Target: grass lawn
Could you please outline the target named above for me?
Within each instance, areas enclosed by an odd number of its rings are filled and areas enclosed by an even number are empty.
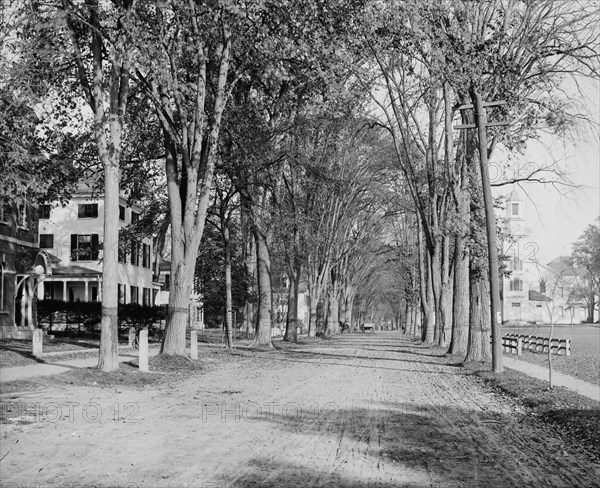
[[[592,454],[596,459],[600,459],[600,404],[593,400],[583,397],[564,388],[556,387],[550,390],[546,382],[528,376],[517,371],[507,369],[500,375],[487,370],[483,371],[472,365],[466,369],[472,369],[474,374],[498,391],[516,399],[528,410],[527,420],[532,422],[541,421],[550,426],[552,430],[559,432],[571,445],[575,449],[581,448]]]
[[[600,324],[586,325],[576,325],[572,328],[568,325],[554,325],[553,338],[570,339],[571,343],[571,356],[552,355],[553,369],[589,382],[600,385]],[[507,327],[503,325],[502,334],[510,333],[549,337],[550,333],[550,325],[534,325]],[[547,353],[533,353],[525,350],[519,359],[543,366],[547,366]]]

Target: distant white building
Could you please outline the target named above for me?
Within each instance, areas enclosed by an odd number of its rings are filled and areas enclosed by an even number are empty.
[[[519,192],[513,190],[506,202],[506,218],[508,230],[514,240],[503,244],[503,254],[508,256],[507,267],[511,277],[502,278],[501,290],[502,310],[502,322],[523,321],[549,324],[551,316],[553,323],[579,323],[586,319],[586,311],[584,307],[570,299],[574,284],[573,278],[577,272],[566,265],[568,258],[560,257],[545,265],[539,262],[539,246],[532,238],[532,234],[527,224],[524,201]]]
[[[104,216],[104,196],[94,196],[88,191],[75,192],[65,206],[58,204],[41,206],[39,214],[39,228],[38,232],[40,249],[47,252],[52,263],[52,275],[47,277],[38,287],[38,298],[68,301],[100,301],[102,294],[102,255],[106,252],[118,252],[118,295],[119,303],[135,303],[152,306],[159,286],[153,284],[152,265],[152,244],[150,239],[132,243],[127,251],[102,249]],[[135,206],[127,207],[125,198],[120,198],[119,219],[121,229],[138,218],[141,209]]]

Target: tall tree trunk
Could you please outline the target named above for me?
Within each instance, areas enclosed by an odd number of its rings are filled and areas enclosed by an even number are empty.
[[[327,335],[334,334],[338,334],[340,330],[339,325],[339,302],[337,297],[335,293],[331,292],[329,299],[327,331]]]
[[[286,331],[283,340],[297,342],[298,314],[298,293],[301,274],[301,266],[297,266],[296,269],[289,269],[288,274],[290,280],[290,284],[288,296],[288,303],[286,325]]]
[[[243,258],[247,268],[249,276],[248,285],[248,293],[249,297],[255,296],[256,292],[257,277],[256,260],[256,255],[254,237],[250,229],[250,225],[247,211],[245,209],[245,205],[241,205],[242,237],[243,246],[242,250]],[[243,326],[246,333],[246,338],[249,338],[250,331],[254,329],[256,313],[256,303],[249,298],[246,302],[244,308],[244,317]]]
[[[327,324],[326,333],[327,335],[339,333],[339,284],[334,267],[331,272],[331,279],[329,289],[328,301]]]
[[[457,234],[455,241],[454,288],[453,303],[453,332],[451,344],[448,352],[465,358],[467,351],[469,332],[469,251],[466,245],[466,240],[465,236],[461,234]]]
[[[258,296],[258,310],[256,324],[256,336],[252,344],[272,347],[271,337],[272,329],[272,295],[271,272],[271,266],[269,250],[266,236],[254,224],[253,231],[255,239],[257,258]]]
[[[325,333],[326,328],[327,312],[328,303],[327,296],[326,296],[317,303],[316,314],[316,335],[323,336]]]
[[[349,330],[352,330],[352,303],[353,297],[352,288],[350,284],[345,284],[343,288],[340,310],[340,320],[344,322],[349,324]]]
[[[187,356],[186,350],[187,328],[189,324],[189,308],[198,246],[204,227],[204,218],[199,222],[200,228],[193,229],[196,218],[189,214],[189,208],[193,205],[193,201],[185,197],[187,186],[182,182],[180,187],[177,176],[177,148],[168,132],[163,130],[166,153],[165,164],[167,176],[167,186],[169,194],[171,222],[171,284],[169,292],[168,317],[165,333],[160,353],[169,356],[174,355]]]
[[[221,220],[222,229],[222,233],[224,240],[225,282],[226,292],[226,329],[227,347],[231,352],[233,345],[233,315],[232,292],[231,260],[231,248],[229,222],[229,218],[226,218]]]
[[[118,355],[117,265],[118,243],[118,208],[120,175],[119,169],[122,147],[122,136],[129,91],[130,50],[127,21],[135,2],[127,2],[117,6],[117,11],[110,13],[118,18],[112,44],[104,43],[102,16],[106,14],[100,10],[98,0],[89,0],[77,7],[77,14],[69,9],[75,7],[65,7],[65,26],[71,38],[73,51],[73,61],[77,68],[78,79],[94,116],[93,129],[98,156],[104,171],[104,193],[103,280],[101,332],[98,368],[105,372],[115,371],[119,368]],[[76,27],[81,21],[90,27],[89,36]]]
[[[487,275],[486,265],[483,260],[484,258],[479,257],[471,260],[470,273],[470,309],[469,318],[470,322],[469,333],[469,339],[467,353],[465,360],[467,362],[483,362],[487,363],[491,361],[491,324],[489,302],[489,287]]]
[[[197,254],[203,233],[210,200],[222,118],[231,88],[228,82],[231,51],[231,34],[226,16],[220,14],[219,18],[214,18],[219,24],[220,36],[216,38],[217,48],[211,52],[207,49],[196,21],[195,3],[189,2],[189,8],[181,15],[190,15],[191,35],[186,37],[187,51],[186,61],[181,61],[178,40],[173,37],[169,43],[161,42],[159,47],[162,51],[155,59],[170,59],[167,68],[160,60],[154,65],[155,58],[147,59],[150,69],[147,80],[139,70],[136,74],[144,81],[141,85],[152,92],[151,100],[156,102],[155,112],[162,126],[164,140],[166,176],[170,210],[172,239],[171,274],[174,282],[169,295],[169,318],[161,352],[166,355],[186,355],[185,345],[189,313],[189,301],[192,288]],[[196,79],[192,82],[179,83],[181,64],[187,62],[189,80]],[[155,10],[159,22],[171,7],[166,3],[158,3]],[[213,89],[211,97],[206,97],[209,79]],[[206,102],[210,98],[210,108]]]
[[[317,313],[317,307],[318,301],[315,294],[314,287],[310,286],[309,289],[309,313],[308,336],[310,338],[314,338],[316,335]]]
[[[433,288],[432,290],[430,268],[428,265],[428,255],[424,250],[422,231],[419,223],[418,240],[419,271],[422,315],[423,313],[421,337],[422,341],[429,344],[433,343],[434,337],[434,332],[435,318]]]
[[[167,326],[165,331],[165,335],[161,349],[161,354],[168,355],[175,355],[186,356],[186,333],[189,322],[189,303],[195,266],[185,260],[178,261],[174,260],[171,263],[171,283],[169,295],[168,314]]]
[[[444,236],[442,242],[442,251],[441,255],[442,259],[440,274],[441,274],[441,291],[439,309],[440,335],[438,345],[445,347],[450,343],[452,331],[452,301],[453,291],[452,280],[453,276],[451,271],[450,260],[450,252],[449,237]]]
[[[102,272],[103,282],[100,347],[98,368],[105,372],[115,371],[119,369],[118,336],[118,262],[117,258],[118,252],[118,239],[119,183],[120,177],[118,163],[105,167],[104,188],[104,246]]]

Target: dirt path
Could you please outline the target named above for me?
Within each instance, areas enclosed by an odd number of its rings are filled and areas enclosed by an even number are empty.
[[[580,453],[570,452],[544,427],[528,421],[513,403],[487,391],[479,382],[425,348],[404,340],[394,332],[370,335],[354,334],[313,346],[303,345],[268,353],[243,352],[206,374],[154,391],[135,391],[118,388],[74,387],[29,393],[18,398],[30,406],[39,403],[38,414],[29,419],[32,423],[19,422],[1,425],[1,487],[33,486],[56,487],[80,486],[159,487],[417,487],[587,487],[600,486],[600,468]]]

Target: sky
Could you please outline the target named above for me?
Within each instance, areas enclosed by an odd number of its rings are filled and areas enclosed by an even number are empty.
[[[544,137],[539,141],[529,141],[527,151],[520,163],[538,167],[554,161],[564,170],[575,187],[544,185],[537,183],[523,184],[520,189],[525,201],[525,215],[532,233],[532,242],[537,248],[540,262],[546,264],[560,255],[571,255],[571,247],[589,224],[599,224],[596,220],[600,215],[600,145],[598,127],[593,128],[588,125],[582,125],[575,139],[565,139],[558,137]],[[581,94],[571,86],[570,94],[578,105],[595,123],[600,125],[600,82],[585,81],[581,86]],[[496,194],[508,195],[512,190],[512,185],[496,190]]]

